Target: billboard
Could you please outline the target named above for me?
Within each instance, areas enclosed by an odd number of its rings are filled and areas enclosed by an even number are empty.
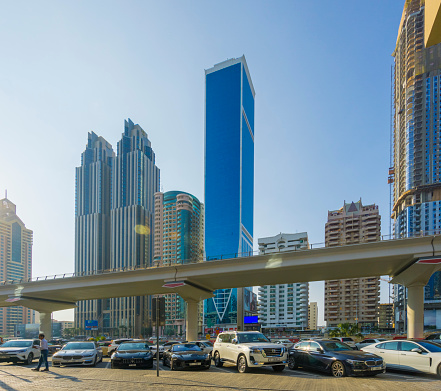
[[[98,330],[98,321],[96,320],[85,320],[85,330],[89,330],[91,331]]]

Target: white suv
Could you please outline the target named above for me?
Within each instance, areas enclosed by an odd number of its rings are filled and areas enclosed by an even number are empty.
[[[261,333],[256,331],[250,331],[246,332],[224,332],[218,335],[213,347],[213,358],[216,367],[221,367],[225,361],[237,365],[237,368],[240,373],[248,372],[250,368],[257,367],[271,366],[277,372],[283,371],[287,363],[288,357],[287,349],[283,345],[271,343],[268,338]]]
[[[40,340],[24,339],[19,339],[17,340],[10,340],[6,342],[0,346],[0,362],[11,362],[16,363],[20,361],[24,362],[28,365],[32,363],[33,359],[40,358]]]

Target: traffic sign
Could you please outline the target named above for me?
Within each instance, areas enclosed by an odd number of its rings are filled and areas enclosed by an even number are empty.
[[[206,338],[208,341],[211,337],[209,333],[206,334]]]

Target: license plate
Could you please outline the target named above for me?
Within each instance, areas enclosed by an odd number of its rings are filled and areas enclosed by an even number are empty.
[[[199,362],[195,363],[189,363],[190,366],[194,366],[201,365],[201,363]]]
[[[280,361],[280,358],[276,357],[269,357],[268,360],[270,362]]]
[[[371,370],[381,370],[384,368],[381,366],[374,366],[376,367],[371,367]]]
[[[132,366],[136,366],[136,364],[129,364],[129,366],[134,367]]]

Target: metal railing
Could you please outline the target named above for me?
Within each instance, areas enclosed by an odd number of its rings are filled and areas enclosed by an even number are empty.
[[[156,269],[161,266],[158,264],[151,266],[130,266],[115,268],[96,270],[76,272],[19,279],[9,279],[4,281],[0,281],[0,286],[13,285],[31,282],[70,278],[76,277],[91,276],[121,272],[152,269]],[[201,263],[207,261],[218,261],[237,258],[241,258],[264,255],[278,254],[272,250],[266,253],[264,251],[256,250],[242,253],[230,253],[217,256],[204,257],[203,259],[197,260],[192,259],[188,260],[180,260],[180,262],[167,265],[165,266],[177,266],[187,264],[192,264]],[[348,243],[348,245],[353,245],[393,240],[403,240],[411,238],[441,235],[441,229],[434,231],[420,231],[417,233],[403,234],[398,237],[395,235],[382,235],[378,241],[362,240],[356,243]],[[309,244],[309,247],[297,248],[293,248],[288,251],[281,249],[278,251],[285,253],[289,252],[310,251],[326,247],[326,242]],[[344,246],[345,244],[340,245],[331,247],[337,247]]]

